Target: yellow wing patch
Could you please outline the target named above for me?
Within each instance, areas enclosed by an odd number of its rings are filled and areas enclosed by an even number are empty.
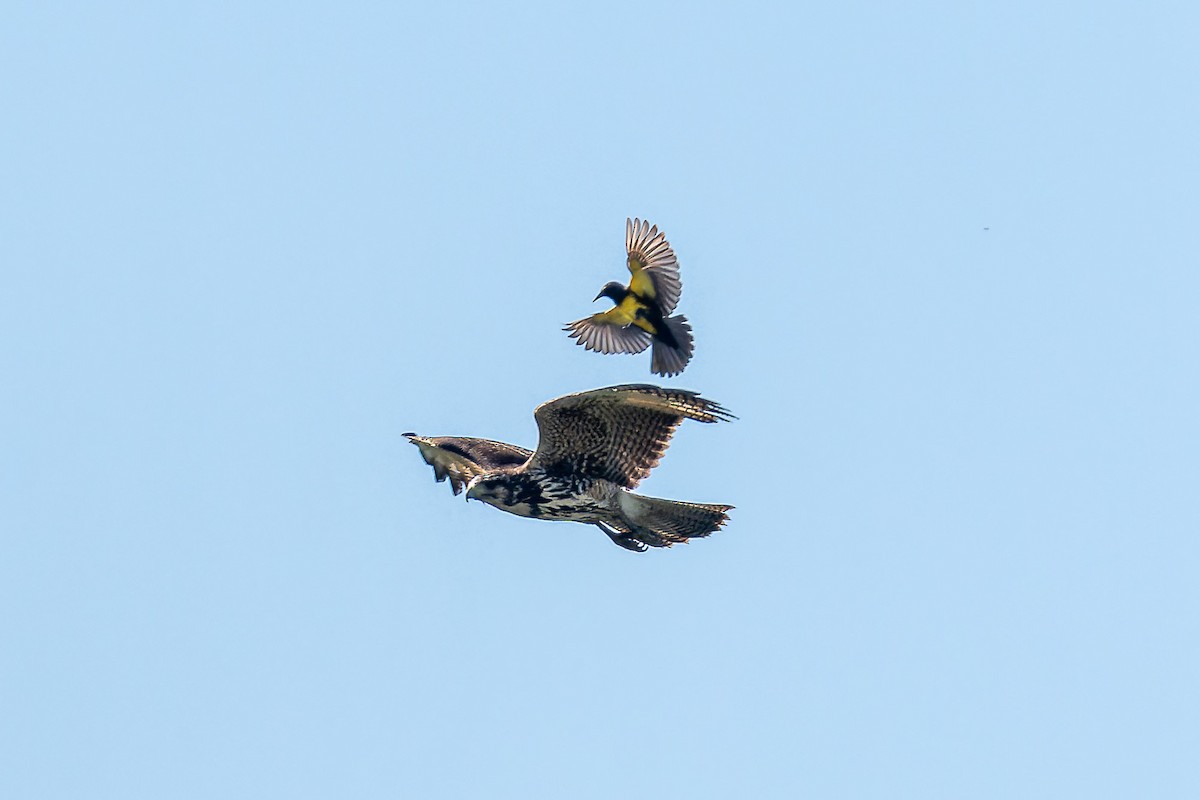
[[[628,260],[632,278],[630,284],[630,290],[637,294],[650,299],[656,298],[657,294],[652,277],[644,268],[639,261],[632,256]]]

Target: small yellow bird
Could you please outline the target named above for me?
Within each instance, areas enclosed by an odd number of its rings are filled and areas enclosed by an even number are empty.
[[[690,325],[684,315],[671,316],[680,298],[682,286],[675,254],[664,234],[646,221],[627,219],[626,236],[627,264],[632,276],[628,287],[615,280],[607,283],[595,298],[608,297],[615,303],[613,308],[566,325],[563,329],[586,349],[608,354],[614,353],[637,354],[653,344],[651,372],[665,376],[676,376],[685,369],[693,353],[693,338]]]

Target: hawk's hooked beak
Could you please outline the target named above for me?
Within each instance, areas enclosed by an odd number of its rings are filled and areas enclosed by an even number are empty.
[[[480,499],[478,495],[478,480],[479,476],[475,476],[468,484],[465,494],[465,501],[469,501],[471,499]]]

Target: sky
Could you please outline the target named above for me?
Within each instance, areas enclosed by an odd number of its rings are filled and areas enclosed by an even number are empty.
[[[0,32],[0,706],[0,796],[18,798],[464,797],[1189,798],[1200,796],[1199,322],[1200,14],[1192,3],[664,4],[13,4]],[[400,434],[483,436],[535,447],[534,406],[567,393],[633,381],[697,389],[740,417],[727,425],[684,424],[643,490],[652,496],[735,505],[728,527],[709,538],[640,555],[616,547],[593,526],[522,519],[451,495]],[[678,253],[697,352],[683,376],[658,380],[642,357],[588,354],[560,326],[605,306],[590,301],[605,281],[623,278],[626,216],[659,224]]]

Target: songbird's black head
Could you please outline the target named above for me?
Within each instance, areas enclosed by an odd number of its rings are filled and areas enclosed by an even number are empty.
[[[609,281],[601,290],[593,300],[598,300],[602,297],[607,297],[613,300],[614,304],[620,304],[628,294],[629,290],[622,284],[616,281]]]

